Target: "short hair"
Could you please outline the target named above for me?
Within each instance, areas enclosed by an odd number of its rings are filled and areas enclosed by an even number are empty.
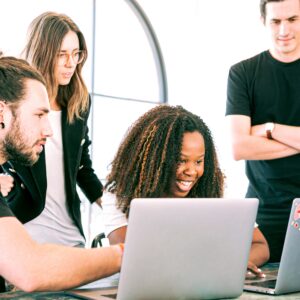
[[[185,132],[199,132],[203,137],[205,146],[204,169],[204,173],[188,194],[188,197],[213,198],[218,198],[223,196],[223,185],[224,177],[220,169],[215,147],[211,133],[204,121],[198,116],[188,111],[181,106],[159,105],[144,114],[130,127],[128,132],[121,144],[113,161],[111,171],[107,178],[107,182],[105,188],[116,195],[117,199],[117,205],[121,208],[124,213],[129,214],[130,203],[133,198],[149,198],[162,197],[170,192],[171,185],[176,175],[176,172],[181,155],[183,137]]]
[[[25,60],[16,58],[11,56],[2,56],[2,53],[0,51],[0,100],[5,102],[9,104],[18,104],[22,99],[26,93],[25,81],[28,79],[36,80],[40,82],[45,86],[45,81],[42,75],[33,67],[28,64]]]
[[[271,2],[282,2],[286,0],[260,0],[260,12],[261,16],[265,22],[266,16],[266,5]]]

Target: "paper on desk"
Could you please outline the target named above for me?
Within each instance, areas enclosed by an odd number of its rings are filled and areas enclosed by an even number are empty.
[[[113,288],[118,286],[120,273],[118,273],[111,276],[98,280],[82,286],[81,286],[76,289],[95,289],[104,288],[108,288],[112,287]]]

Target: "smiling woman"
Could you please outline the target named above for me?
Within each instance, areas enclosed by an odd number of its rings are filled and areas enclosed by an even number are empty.
[[[103,197],[103,207],[104,223],[107,235],[111,244],[124,242],[127,229],[127,220],[130,214],[130,205],[133,198],[157,198],[161,197],[174,198],[219,198],[223,197],[224,177],[220,169],[213,138],[209,129],[201,118],[180,106],[159,105],[141,116],[131,127],[122,142],[112,163],[112,167],[108,176]],[[261,277],[261,272],[256,266],[265,262],[268,258],[268,246],[259,229],[254,228],[252,247],[248,264],[248,268],[257,275]]]
[[[172,183],[170,191],[170,197],[186,197],[197,182],[202,176],[204,171],[205,145],[203,137],[200,132],[196,131],[194,132],[184,132],[182,140],[182,148],[181,153],[180,160],[177,165],[176,174],[176,180]]]
[[[103,197],[103,209],[106,232],[111,242],[124,241],[127,221],[130,209],[130,203],[133,198],[147,198],[168,197],[217,198],[223,196],[223,175],[220,169],[212,136],[208,127],[200,117],[186,110],[180,106],[159,105],[141,116],[132,126],[122,142],[112,163],[112,169],[107,178],[106,191]]]

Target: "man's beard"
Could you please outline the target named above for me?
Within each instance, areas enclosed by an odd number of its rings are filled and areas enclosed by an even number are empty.
[[[15,120],[13,124],[14,124],[11,130],[7,135],[3,142],[3,146],[2,153],[6,160],[10,160],[26,166],[30,166],[34,164],[38,159],[39,157],[38,155],[34,155],[33,148],[25,144],[23,137],[20,131],[20,127],[18,122]]]

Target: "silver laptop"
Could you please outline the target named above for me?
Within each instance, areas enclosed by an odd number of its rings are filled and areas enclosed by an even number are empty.
[[[237,297],[242,293],[258,204],[258,199],[190,199],[186,198],[166,199],[136,199],[132,201],[125,246],[125,250],[121,270],[117,299],[123,300],[152,299],[209,299]]]
[[[263,269],[266,274],[266,278],[257,280],[246,280],[244,288],[245,290],[276,295],[300,291],[300,215],[300,198],[297,198],[293,201],[283,249],[280,264],[269,264]]]

